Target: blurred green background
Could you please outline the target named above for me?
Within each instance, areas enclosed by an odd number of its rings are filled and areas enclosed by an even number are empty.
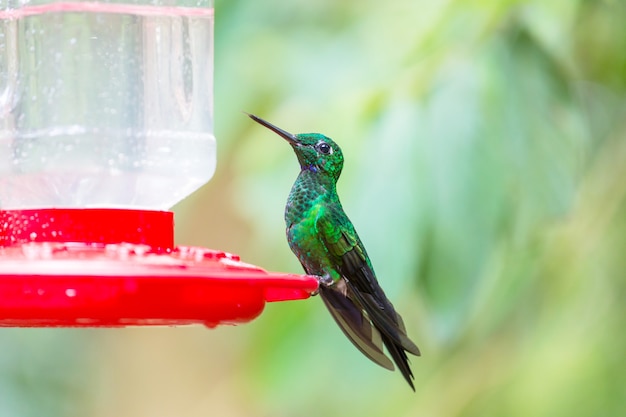
[[[241,111],[252,112],[292,132],[322,131],[343,147],[347,162],[339,186],[342,202],[365,243],[384,288],[405,319],[408,331],[424,354],[412,360],[417,392],[413,394],[401,377],[371,364],[344,338],[319,299],[268,305],[264,314],[249,325],[208,330],[202,327],[110,330],[0,330],[0,416],[132,416],[136,417],[203,416],[617,416],[626,415],[626,75],[626,3],[621,0],[516,0],[256,1],[217,0],[215,96],[216,131],[219,147],[217,174],[209,184],[176,207],[177,243],[224,249],[273,271],[301,272],[300,265],[287,247],[282,216],[285,200],[298,169],[294,154],[281,139],[250,121]]]

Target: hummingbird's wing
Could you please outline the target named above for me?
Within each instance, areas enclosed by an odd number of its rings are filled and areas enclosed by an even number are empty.
[[[367,357],[374,362],[387,369],[394,370],[394,365],[383,352],[383,342],[380,333],[363,314],[361,309],[356,308],[353,302],[342,293],[341,289],[336,286],[330,287],[321,286],[320,291],[321,297],[333,317],[347,338]]]
[[[319,213],[316,224],[318,233],[333,264],[345,280],[345,289],[339,289],[331,293],[339,284],[319,291],[327,305],[331,304],[337,311],[340,299],[344,310],[350,314],[343,313],[342,317],[359,317],[365,325],[354,326],[362,331],[347,336],[361,349],[353,336],[357,336],[360,341],[367,340],[373,334],[380,335],[392,358],[412,388],[412,376],[405,351],[420,356],[419,348],[408,338],[402,319],[386,296],[378,283],[365,249],[351,223],[340,207],[336,208],[331,206]],[[346,327],[336,317],[337,312],[328,307],[346,335]],[[370,332],[363,331],[367,327],[371,328]],[[332,294],[335,299],[331,299],[328,294]]]
[[[401,317],[395,310],[392,304],[386,297],[382,289],[376,281],[375,276],[370,266],[365,262],[355,257],[355,252],[359,252],[358,246],[343,256],[344,263],[340,270],[342,274],[348,281],[348,287],[352,289],[352,293],[356,299],[364,308],[367,312],[369,317],[379,330],[396,344],[400,346],[405,350],[417,356],[420,355],[419,349],[407,336],[405,326]],[[370,290],[369,282],[373,283]]]

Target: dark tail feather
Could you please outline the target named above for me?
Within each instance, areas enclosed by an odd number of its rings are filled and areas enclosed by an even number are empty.
[[[394,369],[393,363],[387,357],[383,352],[383,340],[380,333],[372,324],[368,318],[363,315],[363,311],[358,307],[336,287],[328,287],[320,286],[320,295],[330,313],[347,338],[367,357],[374,362],[383,367],[390,370]]]
[[[395,310],[391,303],[380,288],[376,298],[371,294],[363,293],[353,287],[349,282],[348,287],[350,292],[363,307],[369,318],[377,329],[391,341],[396,345],[406,351],[416,356],[420,356],[419,348],[408,338],[402,318]]]
[[[419,348],[410,340],[406,334],[405,326],[401,317],[395,310],[392,304],[386,297],[383,291],[378,286],[378,292],[375,297],[371,294],[361,292],[355,288],[348,282],[348,291],[364,309],[374,326],[381,334],[382,340],[393,360],[412,389],[415,391],[414,385],[412,381],[413,375],[408,362],[406,351],[416,356],[420,356]]]
[[[414,392],[413,376],[406,352],[419,355],[419,350],[406,335],[406,331],[401,318],[391,306],[381,311],[379,307],[375,306],[372,299],[352,289],[350,285],[341,280],[333,287],[320,286],[320,295],[331,314],[344,333],[359,350],[372,361],[390,370],[394,369],[392,362],[383,354],[382,347],[383,343],[392,359],[411,388]],[[366,304],[362,308],[361,303]]]
[[[391,356],[394,362],[395,362],[403,376],[413,391],[415,392],[415,388],[413,382],[413,375],[411,370],[409,364],[408,358],[403,347],[398,345],[386,335],[382,333],[382,340]]]

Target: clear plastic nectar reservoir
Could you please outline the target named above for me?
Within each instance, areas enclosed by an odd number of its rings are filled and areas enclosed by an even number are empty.
[[[164,210],[180,201],[210,179],[215,171],[215,139],[213,135],[213,0],[123,0],[102,0],[98,2],[35,0],[0,0],[0,209],[17,209],[51,207],[117,207]]]

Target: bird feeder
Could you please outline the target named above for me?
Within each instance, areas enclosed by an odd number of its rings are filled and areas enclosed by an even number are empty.
[[[103,0],[98,1],[8,0],[0,5],[0,326],[40,327],[75,326],[177,325],[199,323],[211,326],[249,322],[260,314],[267,302],[307,298],[318,286],[313,277],[273,273],[240,261],[239,256],[212,249],[174,245],[174,216],[168,209],[207,182],[215,170],[215,139],[213,135],[213,0]]]

